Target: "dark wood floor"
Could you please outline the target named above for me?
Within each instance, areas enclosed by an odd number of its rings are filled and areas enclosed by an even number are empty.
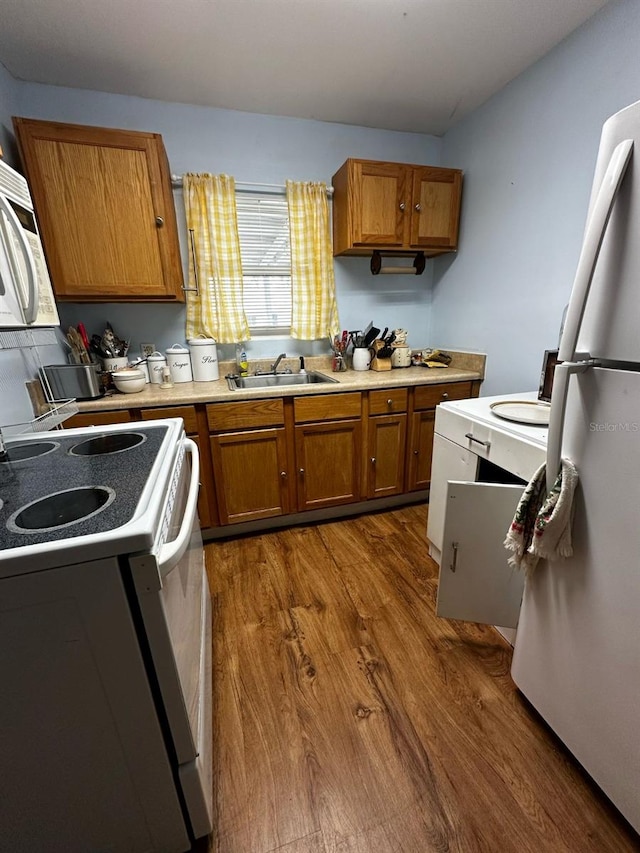
[[[638,839],[522,698],[509,677],[511,649],[493,629],[438,619],[434,613],[438,569],[428,556],[425,540],[426,506],[208,544],[205,550],[214,604],[215,833],[210,848],[221,853],[425,853],[432,851],[615,853],[640,850]]]

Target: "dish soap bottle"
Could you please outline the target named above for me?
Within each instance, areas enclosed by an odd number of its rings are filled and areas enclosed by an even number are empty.
[[[236,362],[237,374],[240,376],[248,376],[248,360],[246,352],[242,343],[238,343],[236,346]]]

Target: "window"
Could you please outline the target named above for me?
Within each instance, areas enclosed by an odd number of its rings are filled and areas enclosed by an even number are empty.
[[[244,309],[252,335],[289,334],[291,326],[291,263],[288,206],[285,195],[246,192],[236,192],[236,205],[243,274]]]

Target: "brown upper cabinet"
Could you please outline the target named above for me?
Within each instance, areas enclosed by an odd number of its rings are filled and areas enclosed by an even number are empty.
[[[422,251],[430,257],[457,249],[462,179],[461,170],[356,159],[348,159],[334,176],[333,225],[334,255],[369,255],[374,250],[397,252],[413,252]]]
[[[161,135],[152,133],[66,124],[14,117],[13,122],[22,160],[30,186],[56,298],[61,301],[99,302],[104,301],[184,301],[183,276],[169,169]]]

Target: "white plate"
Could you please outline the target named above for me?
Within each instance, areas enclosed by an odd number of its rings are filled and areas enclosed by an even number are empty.
[[[550,404],[538,401],[524,401],[501,401],[492,403],[490,407],[494,414],[504,419],[520,423],[536,425],[549,425]]]

